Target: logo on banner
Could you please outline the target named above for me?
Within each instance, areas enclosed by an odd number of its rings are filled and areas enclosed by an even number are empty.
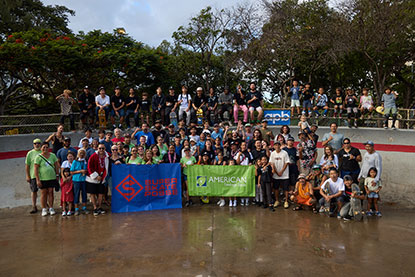
[[[143,187],[133,176],[129,175],[123,179],[116,187],[116,190],[129,202],[136,197],[138,193],[140,193],[143,189]]]
[[[196,185],[199,187],[206,187],[207,185],[207,176],[197,176],[196,181]]]
[[[268,123],[270,125],[289,125],[290,123],[290,118],[291,114],[289,110],[265,110],[264,113],[264,118]]]

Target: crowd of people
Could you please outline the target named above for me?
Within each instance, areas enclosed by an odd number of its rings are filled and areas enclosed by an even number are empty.
[[[183,85],[179,94],[175,93],[174,87],[169,87],[167,95],[163,93],[162,88],[158,87],[152,98],[147,92],[142,92],[140,98],[134,88],[130,88],[127,96],[122,94],[120,86],[115,87],[113,96],[107,95],[104,87],[99,88],[98,96],[93,95],[88,86],[85,86],[78,99],[71,98],[71,90],[66,90],[56,98],[61,106],[61,123],[64,124],[65,118],[69,117],[71,130],[75,130],[74,116],[71,108],[77,103],[80,110],[80,118],[84,126],[91,128],[97,126],[99,110],[104,111],[106,120],[110,119],[112,128],[131,129],[131,118],[136,128],[144,122],[154,124],[158,118],[165,127],[171,123],[173,114],[180,120],[185,119],[187,126],[192,122],[196,122],[201,119],[206,120],[212,125],[226,120],[236,124],[239,120],[239,111],[243,113],[242,120],[244,124],[249,123],[254,124],[262,121],[264,110],[263,96],[252,81],[246,91],[239,84],[235,91],[231,92],[228,87],[224,87],[223,92],[217,93],[212,87],[206,94],[200,86],[193,95],[189,93],[187,86]],[[333,111],[330,115],[336,118],[345,118],[349,127],[358,127],[358,119],[371,118],[375,109],[375,100],[369,93],[369,89],[363,88],[360,97],[354,90],[349,88],[343,93],[342,88],[337,88],[330,98],[323,87],[313,90],[310,84],[300,85],[294,79],[292,87],[288,88],[291,101],[291,116],[302,115],[306,118],[315,117],[327,117]],[[394,129],[397,118],[397,111],[396,100],[399,94],[387,87],[381,99],[385,119],[384,127],[388,129],[388,118],[392,116],[392,125]]]
[[[225,123],[214,123],[212,127],[207,119],[202,125],[180,119],[177,126],[170,124],[164,127],[162,119],[156,119],[152,128],[145,121],[130,134],[115,127],[114,132],[100,130],[97,137],[93,139],[91,130],[87,129],[83,138],[72,148],[70,138],[63,135],[63,125],[59,125],[56,131],[43,142],[39,139],[33,140],[33,149],[26,154],[26,178],[32,192],[32,213],[37,213],[37,191],[41,192],[40,202],[43,216],[55,214],[54,205],[54,191],[61,191],[62,217],[89,213],[87,194],[93,206],[92,213],[96,216],[107,213],[102,205],[110,205],[108,190],[112,188],[111,165],[124,164],[136,166],[166,163],[180,163],[182,168],[183,205],[187,207],[194,205],[188,193],[187,167],[194,165],[241,166],[253,165],[256,169],[256,198],[221,197],[218,202],[218,206],[247,206],[253,204],[273,211],[280,206],[286,209],[290,207],[295,211],[307,208],[315,212],[327,212],[331,215],[348,220],[354,216],[350,202],[359,199],[359,201],[368,200],[367,215],[381,216],[377,202],[381,188],[382,158],[375,150],[372,140],[365,143],[366,154],[362,157],[360,151],[351,145],[351,140],[338,132],[336,123],[330,124],[330,132],[324,135],[321,140],[325,153],[318,159],[317,144],[319,137],[316,133],[318,127],[314,125],[300,131],[297,135],[291,134],[289,126],[283,125],[277,135],[273,133],[265,119],[259,125],[252,125],[239,120],[234,129]],[[359,191],[352,190],[353,185],[358,185]],[[207,199],[201,199],[204,204]]]

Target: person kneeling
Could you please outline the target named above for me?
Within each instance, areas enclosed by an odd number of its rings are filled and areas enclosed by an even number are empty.
[[[306,177],[304,174],[300,174],[298,178],[298,180],[295,186],[295,189],[292,196],[291,195],[291,200],[294,201],[295,205],[296,206],[292,209],[295,211],[302,210],[303,206],[312,207],[313,213],[317,213],[317,211],[315,205],[316,201],[313,195],[313,190],[312,186],[310,182],[306,181]]]
[[[344,193],[345,189],[343,179],[338,177],[338,172],[335,168],[331,168],[329,172],[329,176],[330,178],[326,180],[322,186],[321,185],[320,193],[322,197],[320,201],[321,206],[326,206],[326,212],[329,212],[330,217],[335,212],[331,210],[330,207],[331,204],[336,203],[337,207],[337,213],[338,211],[337,217],[341,219],[339,211],[340,211],[344,202]]]
[[[352,218],[358,221],[362,220],[362,206],[361,204],[365,197],[356,183],[353,183],[353,178],[349,175],[345,175],[343,179],[345,187],[345,202],[340,211],[340,216],[346,221],[352,219]]]

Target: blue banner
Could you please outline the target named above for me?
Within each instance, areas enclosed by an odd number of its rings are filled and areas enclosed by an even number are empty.
[[[270,125],[290,125],[291,110],[264,110],[264,118],[268,123]]]
[[[112,213],[145,211],[161,209],[182,208],[181,187],[181,175],[180,164],[177,163],[173,164],[145,165],[112,165]]]

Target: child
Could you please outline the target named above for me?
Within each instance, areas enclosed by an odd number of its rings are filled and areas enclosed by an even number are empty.
[[[70,168],[65,168],[63,171],[63,176],[61,179],[61,195],[62,207],[63,211],[62,212],[62,216],[71,216],[72,204],[72,203],[74,199],[73,188],[72,177],[70,173]],[[68,212],[66,212],[66,208],[67,204],[69,207]]]
[[[180,163],[182,168],[183,168],[183,173],[182,177],[184,186],[183,185],[183,189],[185,193],[186,199],[185,206],[188,207],[192,204],[192,203],[189,196],[188,189],[188,183],[187,178],[188,172],[188,167],[195,164],[196,162],[196,158],[190,154],[190,148],[186,147],[184,150],[185,155],[180,159]]]
[[[318,93],[315,100],[316,102],[316,106],[312,108],[314,110],[316,114],[316,118],[318,118],[320,114],[319,111],[320,109],[324,109],[323,116],[324,117],[326,117],[328,112],[328,98],[326,94],[324,92],[324,88],[320,87],[318,91]]]
[[[141,121],[142,123],[145,122],[149,123],[150,106],[150,102],[148,99],[148,94],[147,92],[143,92],[142,97],[142,99],[139,105]],[[146,121],[144,121],[144,118],[146,118]]]
[[[85,215],[89,213],[86,208],[87,199],[86,186],[86,182],[85,184],[87,169],[86,152],[83,148],[78,150],[77,158],[72,163],[70,171],[73,176],[72,178],[73,184],[74,197],[75,209],[75,214],[77,217],[80,213],[79,206],[79,202],[80,194],[82,191],[82,206],[83,206],[82,210]]]
[[[370,177],[365,178],[365,182],[364,184],[367,195],[368,201],[368,208],[367,215],[372,217],[373,213],[373,212],[371,208],[373,203],[376,212],[375,214],[376,216],[381,217],[382,215],[379,210],[378,205],[379,193],[382,187],[380,180],[379,181],[375,181],[375,179],[377,175],[377,168],[373,167],[369,169],[369,175]]]
[[[300,174],[297,181],[293,195],[291,196],[291,200],[295,202],[296,206],[292,209],[295,211],[301,210],[303,206],[307,206],[312,207],[313,213],[317,213],[317,211],[315,205],[316,201],[313,195],[313,190],[312,186],[310,182],[306,181],[306,177],[304,174]]]
[[[331,103],[334,104],[334,117],[338,117],[341,118],[342,110],[343,112],[343,107],[344,97],[343,97],[341,88],[337,88],[335,94],[330,100]]]
[[[237,206],[237,202],[236,197],[229,197],[229,207],[235,207]],[[232,166],[236,165],[236,161],[234,159],[230,159],[228,162],[228,165]]]
[[[307,122],[307,118],[305,114],[302,114],[300,117],[300,122],[299,120],[298,127],[300,128],[300,132],[304,132],[308,134],[311,132],[309,123]]]
[[[352,89],[347,89],[347,93],[345,99],[345,105],[347,110],[348,120],[348,127],[350,128],[352,127],[351,122],[352,119],[354,119],[354,127],[358,128],[357,121],[358,108],[357,106],[358,100]]]
[[[257,170],[258,180],[258,184],[257,186],[261,188],[262,191],[263,205],[264,210],[265,208],[269,207],[270,210],[274,212],[275,210],[272,203],[272,168],[269,164],[267,156],[263,156],[260,160],[260,165]]]
[[[373,104],[373,100],[372,96],[368,95],[368,90],[369,89],[365,88],[362,90],[362,94],[360,98],[360,102],[359,106],[361,114],[361,119],[363,119],[366,112],[369,113],[369,119],[371,116],[371,114],[374,108]]]

